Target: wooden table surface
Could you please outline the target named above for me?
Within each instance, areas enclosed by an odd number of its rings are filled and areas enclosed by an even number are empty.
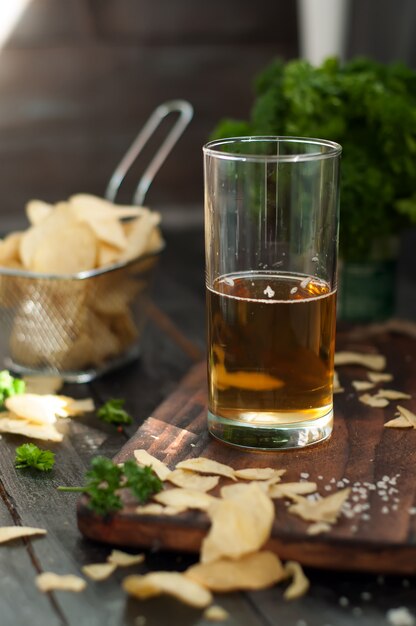
[[[204,356],[203,236],[201,227],[180,230],[173,228],[165,232],[168,244],[155,279],[152,318],[147,327],[143,343],[143,354],[139,361],[88,385],[67,385],[64,392],[77,397],[92,396],[98,405],[111,397],[125,398],[128,411],[134,416],[135,423],[122,433],[92,417],[71,421],[63,443],[52,446],[56,452],[56,465],[51,475],[46,476],[16,471],[13,466],[15,448],[22,442],[21,438],[5,435],[0,440],[0,525],[22,524],[47,528],[47,537],[14,542],[0,546],[0,626],[124,626],[184,626],[209,624],[199,611],[187,607],[172,599],[161,597],[141,602],[127,598],[119,585],[127,570],[119,570],[106,582],[89,582],[86,590],[79,594],[64,592],[41,594],[34,585],[35,576],[42,571],[79,574],[83,565],[106,560],[111,548],[82,539],[76,524],[76,495],[56,492],[56,486],[79,484],[92,456],[98,454],[114,456],[140,424],[173,390],[192,365]],[[225,626],[354,626],[388,626],[387,611],[404,606],[416,617],[416,579],[309,569],[307,573],[311,581],[310,591],[300,600],[284,602],[281,588],[251,593],[236,593],[217,597],[217,601],[231,614]],[[153,551],[146,554],[146,564],[133,567],[128,572],[143,572],[153,569],[183,569],[194,560],[190,555]]]

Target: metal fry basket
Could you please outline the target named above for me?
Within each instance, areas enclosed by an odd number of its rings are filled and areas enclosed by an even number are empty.
[[[159,249],[131,261],[72,275],[42,274],[10,268],[0,268],[0,314],[2,351],[6,368],[21,374],[58,375],[69,382],[86,382],[137,358],[140,354],[141,338],[147,315],[148,300],[151,277],[163,247],[163,242]],[[156,108],[111,176],[105,194],[106,199],[114,201],[127,172],[161,121],[171,113],[178,113],[178,117],[140,179],[133,197],[133,203],[141,205],[156,173],[192,118],[193,112],[191,105],[180,99],[160,105]]]

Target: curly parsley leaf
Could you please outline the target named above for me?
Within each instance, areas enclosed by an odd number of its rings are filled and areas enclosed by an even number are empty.
[[[8,370],[2,370],[0,373],[0,410],[4,410],[4,403],[6,399],[14,395],[21,394],[25,392],[25,382],[21,379],[16,378],[12,376]]]
[[[31,467],[41,471],[51,471],[55,463],[55,454],[48,450],[43,450],[34,444],[30,443],[24,443],[16,449],[15,466],[18,469],[23,469]]]
[[[131,424],[133,421],[132,417],[126,412],[123,408],[125,401],[121,399],[111,399],[106,402],[97,412],[97,416],[103,421],[107,423],[118,425],[124,424],[125,425]]]
[[[58,487],[58,491],[86,493],[89,497],[89,508],[99,515],[105,515],[121,509],[123,505],[120,495],[122,489],[129,489],[134,496],[142,503],[148,500],[150,496],[162,489],[162,484],[150,467],[143,468],[138,466],[134,461],[128,461],[123,465],[114,464],[109,458],[98,456],[92,459],[90,468],[85,475],[85,485],[78,487]]]

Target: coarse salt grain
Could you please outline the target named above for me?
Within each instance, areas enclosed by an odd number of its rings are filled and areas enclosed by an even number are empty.
[[[386,615],[387,621],[394,626],[414,626],[416,622],[414,617],[406,607],[400,607],[398,608],[390,609]]]
[[[349,601],[347,597],[343,596],[342,595],[339,599],[339,605],[343,607],[347,607],[349,605]]]

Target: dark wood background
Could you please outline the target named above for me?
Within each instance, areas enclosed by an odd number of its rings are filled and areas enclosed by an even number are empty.
[[[253,76],[276,56],[288,59],[298,56],[297,10],[295,0],[145,0],[30,0],[0,52],[0,214],[5,226],[17,220],[27,199],[33,197],[56,200],[80,190],[102,193],[113,168],[155,106],[166,100],[179,97],[190,100],[196,109],[194,121],[159,176],[147,199],[154,205],[194,205],[202,201],[201,147],[221,116],[247,117],[251,106]],[[416,58],[416,50],[411,25],[416,23],[416,10],[412,0],[352,1],[348,55],[364,53],[386,61],[399,57],[413,64]]]

